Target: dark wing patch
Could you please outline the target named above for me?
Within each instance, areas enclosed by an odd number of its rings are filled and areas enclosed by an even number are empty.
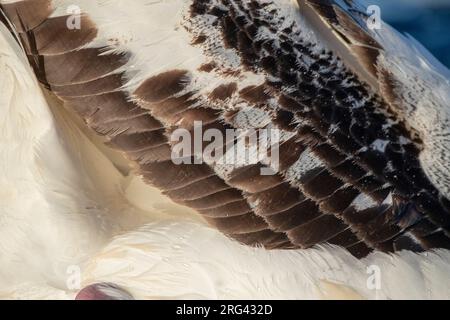
[[[157,74],[144,81],[130,98],[123,88],[125,82],[121,73],[128,60],[128,53],[114,54],[110,48],[79,48],[97,34],[93,23],[84,31],[68,35],[61,31],[61,41],[47,42],[61,27],[62,20],[50,18],[50,10],[44,18],[30,19],[24,9],[8,11],[22,35],[22,39],[40,80],[82,117],[90,128],[107,137],[111,146],[120,150],[135,164],[144,181],[158,188],[176,202],[195,209],[213,225],[238,241],[252,245],[263,245],[267,248],[304,248],[327,242],[345,247],[354,255],[362,257],[374,249],[390,251],[400,248],[423,249],[448,246],[447,229],[450,225],[449,211],[420,168],[417,145],[411,141],[410,132],[390,113],[386,102],[348,70],[334,53],[306,40],[295,21],[287,26],[275,2],[263,0],[245,2],[230,0],[199,1],[193,0],[190,13],[193,19],[185,22],[187,31],[192,33],[192,45],[201,47],[210,62],[192,70],[174,69]],[[236,114],[243,110],[240,105],[262,112],[269,118],[269,124],[293,135],[279,146],[280,168],[275,176],[257,175],[264,163],[241,167],[223,176],[218,174],[216,164],[176,165],[171,161],[172,144],[167,138],[177,127],[193,131],[194,121],[203,120],[204,129],[211,128],[223,131],[240,127]],[[361,63],[368,69],[374,65],[375,54],[379,47],[358,25],[358,21],[347,15],[331,1],[308,1],[332,24],[351,48],[359,47],[353,52],[366,60]],[[202,72],[228,78],[209,92],[200,94],[195,87],[197,74]],[[221,66],[215,56],[221,47],[232,51],[242,60],[238,68]],[[245,73],[264,77],[263,83],[241,87],[239,77],[245,77]],[[309,170],[303,170],[297,161],[306,155],[317,158]],[[355,200],[362,194],[373,202],[372,207]],[[200,28],[219,30],[220,37],[209,39],[207,30]],[[212,25],[190,25],[205,16]],[[391,195],[398,195],[402,206],[388,201]],[[192,162],[199,156],[194,153],[189,155]],[[257,120],[248,115],[248,122]]]

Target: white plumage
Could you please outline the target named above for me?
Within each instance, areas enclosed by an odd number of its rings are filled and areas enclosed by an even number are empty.
[[[97,142],[76,125],[72,115],[63,110],[55,98],[41,89],[22,51],[4,26],[0,24],[0,202],[0,298],[73,298],[77,291],[67,288],[69,266],[80,266],[83,286],[98,282],[109,282],[117,284],[139,299],[305,299],[338,298],[389,299],[426,299],[449,298],[450,253],[445,250],[418,254],[407,252],[394,254],[374,253],[359,261],[340,247],[326,246],[303,250],[288,251],[246,247],[231,240],[209,227],[189,209],[173,204],[155,189],[145,185],[131,173],[127,176]],[[188,35],[161,26],[175,27],[183,1],[164,1],[142,7],[119,1],[104,1],[104,11],[92,10],[90,1],[78,1],[79,5],[99,24],[99,39],[111,39],[135,55],[123,69],[131,81],[127,87],[132,92],[140,82],[151,74],[177,67],[202,65],[201,56],[195,47],[184,45],[190,42],[180,38]],[[423,132],[440,123],[436,131],[424,136],[431,139],[421,159],[432,181],[447,193],[450,179],[441,172],[449,172],[447,159],[434,159],[435,154],[446,154],[449,143],[442,130],[447,130],[448,109],[431,108],[428,101],[443,107],[450,101],[448,71],[432,67],[423,52],[413,41],[405,48],[398,47],[398,35],[380,32],[380,41],[386,46],[391,41],[395,56],[384,56],[386,65],[398,78],[406,81],[418,81],[433,87],[429,96],[415,97],[418,109],[407,118]],[[380,287],[375,289],[370,286],[373,265],[380,271]],[[159,36],[150,40],[140,30],[140,22],[151,22],[151,34]],[[398,56],[410,59],[405,65],[414,64],[414,69],[408,69]],[[124,34],[120,26],[124,23],[131,24]],[[65,8],[64,1],[54,1],[58,8]],[[209,87],[204,87],[205,91],[217,86],[217,78]],[[279,1],[289,9],[290,1]],[[120,17],[111,24],[110,16]],[[67,13],[56,10],[54,15]],[[172,59],[174,51],[181,53]],[[362,200],[360,206],[369,205]]]

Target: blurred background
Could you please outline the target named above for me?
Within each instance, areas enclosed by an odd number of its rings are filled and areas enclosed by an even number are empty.
[[[450,68],[450,0],[366,0],[365,3],[368,4],[380,5],[381,11],[382,19],[394,26],[397,30],[409,33],[426,47],[443,63]]]

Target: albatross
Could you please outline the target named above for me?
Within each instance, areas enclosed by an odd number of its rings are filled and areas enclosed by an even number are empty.
[[[377,28],[371,28],[365,8],[356,1],[326,0],[176,0],[127,2],[118,0],[1,0],[0,46],[1,178],[0,298],[107,299],[244,299],[310,299],[351,298],[360,299],[449,298],[450,244],[450,149],[449,130],[450,72],[413,38],[401,34],[381,21]],[[228,131],[277,130],[279,141],[266,143],[267,153],[255,162],[228,163],[216,154],[204,158],[203,141],[175,162],[177,144],[172,137],[180,130],[195,137],[197,127],[225,137]],[[227,148],[231,141],[218,143]],[[270,161],[275,153],[279,161]]]

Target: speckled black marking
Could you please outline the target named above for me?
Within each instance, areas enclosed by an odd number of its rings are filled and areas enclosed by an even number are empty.
[[[316,44],[306,42],[295,24],[281,30],[279,27],[284,18],[276,9],[266,10],[272,1],[202,1],[196,0],[190,10],[193,17],[209,14],[217,17],[218,24],[221,28],[225,47],[237,50],[245,68],[256,73],[265,73],[268,77],[266,84],[274,92],[278,92],[280,112],[275,113],[274,123],[286,130],[296,130],[303,143],[312,147],[327,165],[326,174],[332,173],[350,183],[358,190],[367,193],[380,203],[392,192],[401,196],[413,203],[424,219],[429,219],[435,230],[440,227],[447,231],[450,224],[450,210],[439,201],[438,194],[421,168],[418,157],[420,151],[414,140],[415,134],[406,130],[403,124],[395,122],[395,116],[389,114],[387,105],[351,72],[342,67],[340,60],[327,50],[318,50]],[[374,247],[389,250],[394,249],[394,243],[403,231],[397,225],[397,221],[387,221],[388,209],[355,228],[359,230],[358,237]],[[330,196],[326,191],[318,187],[304,185],[313,197]],[[386,142],[384,150],[378,150],[372,144],[379,139]],[[257,35],[262,28],[269,30],[273,37]],[[403,136],[413,142],[402,144],[399,139]],[[303,124],[305,120],[313,126],[308,129]],[[318,9],[325,10],[322,14],[327,15],[327,5]],[[403,238],[395,247],[404,247],[399,243],[407,243]],[[328,14],[330,19],[336,18],[331,10]],[[301,125],[293,126],[297,118]],[[382,232],[383,226],[391,232]],[[333,207],[332,199],[327,206]],[[331,188],[337,190],[338,183]]]

